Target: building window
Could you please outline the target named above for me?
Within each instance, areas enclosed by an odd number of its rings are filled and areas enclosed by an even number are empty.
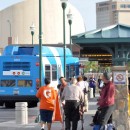
[[[100,3],[99,6],[108,6],[110,4],[107,2],[102,2],[104,3]]]
[[[125,4],[121,4],[120,7],[122,8],[126,8],[126,5]]]
[[[112,9],[115,9],[116,7],[116,5],[112,5]]]
[[[98,8],[98,11],[106,11],[110,9],[107,7],[101,7],[103,8]]]
[[[130,8],[130,4],[126,6],[128,7],[129,8]]]

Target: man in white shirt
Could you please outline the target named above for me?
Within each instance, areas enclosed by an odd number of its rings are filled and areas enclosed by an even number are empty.
[[[70,130],[71,128],[71,123],[70,123],[72,120],[72,130],[77,130],[78,120],[79,122],[80,117],[79,110],[80,102],[83,101],[83,93],[81,89],[75,84],[77,84],[77,80],[74,78],[72,78],[70,84],[71,82],[71,85],[64,88],[62,95],[62,99],[66,100],[65,101],[64,111],[65,113],[65,130]]]

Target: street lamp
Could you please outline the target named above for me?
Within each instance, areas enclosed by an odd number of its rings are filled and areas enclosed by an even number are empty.
[[[39,0],[39,64],[40,62],[39,67],[39,74],[40,84],[40,88],[42,85],[42,0]]]
[[[7,20],[8,24],[9,22],[10,32],[10,38],[11,36],[11,24],[10,20]]]
[[[33,22],[32,25],[31,24],[30,29],[32,37],[32,46],[33,44],[33,37],[35,29],[35,26]]]
[[[63,37],[64,51],[64,76],[66,79],[66,43],[65,30],[65,10],[67,6],[67,1],[69,0],[61,0],[61,4],[63,11]]]
[[[72,14],[70,10],[69,9],[69,13],[67,15],[69,25],[70,29],[70,47],[72,53],[72,49],[71,36],[71,31],[72,19]]]

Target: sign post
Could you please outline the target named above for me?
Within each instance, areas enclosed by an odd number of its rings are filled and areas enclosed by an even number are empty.
[[[130,124],[129,123],[130,121],[128,113],[128,74],[127,67],[123,66],[116,66],[112,67],[113,82],[114,82],[116,88],[115,101],[115,111],[113,113],[113,122],[114,122],[117,129],[118,130],[130,130],[130,126],[129,126]]]

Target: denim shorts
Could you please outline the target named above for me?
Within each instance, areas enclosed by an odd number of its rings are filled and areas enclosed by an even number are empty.
[[[42,121],[46,123],[47,122],[48,123],[52,123],[52,121],[53,111],[49,110],[40,109],[41,122]]]

